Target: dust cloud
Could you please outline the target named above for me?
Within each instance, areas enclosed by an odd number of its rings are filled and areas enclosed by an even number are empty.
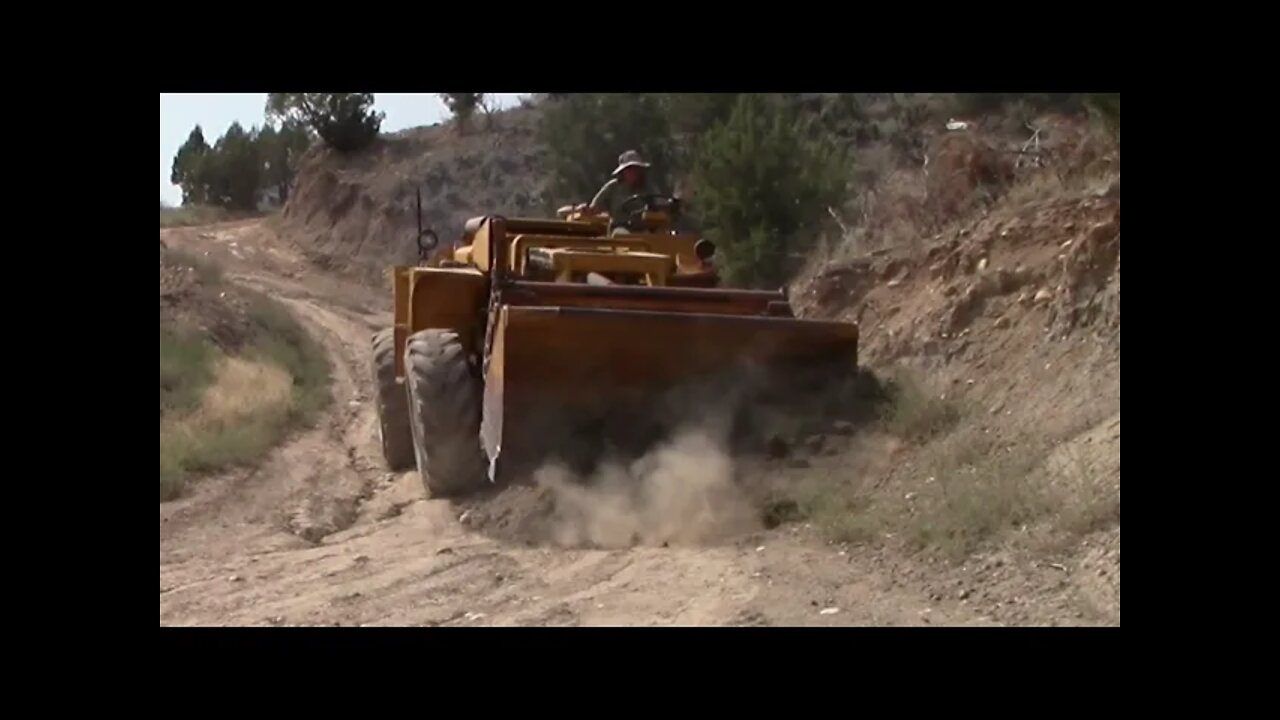
[[[713,423],[686,426],[634,462],[606,461],[589,477],[579,477],[558,462],[545,465],[535,473],[535,483],[553,496],[554,509],[548,529],[552,543],[568,547],[586,546],[616,548],[638,545],[697,545],[758,529],[759,519],[745,492],[736,484],[734,461],[724,432]]]

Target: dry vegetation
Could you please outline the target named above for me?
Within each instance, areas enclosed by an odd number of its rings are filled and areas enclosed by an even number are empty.
[[[190,476],[252,462],[274,446],[292,427],[311,423],[329,398],[329,369],[323,351],[288,312],[271,298],[223,283],[216,265],[177,253],[162,251],[160,354],[160,495],[162,501],[178,497]]]
[[[1051,554],[1069,549],[1084,536],[1119,524],[1119,484],[1106,479],[1079,449],[1070,443],[1054,444],[1032,430],[999,440],[973,421],[976,410],[960,400],[937,393],[909,374],[899,373],[887,384],[874,420],[858,430],[859,442],[850,455],[855,458],[873,447],[884,448],[895,460],[888,474],[866,473],[857,461],[830,475],[815,474],[768,500],[766,524],[809,520],[830,542],[853,545],[893,546],[911,553],[932,553],[957,562],[1009,541],[1034,553]]]

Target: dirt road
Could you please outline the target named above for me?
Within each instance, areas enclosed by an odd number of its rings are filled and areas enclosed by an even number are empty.
[[[569,549],[509,539],[476,525],[484,499],[462,504],[426,498],[415,471],[392,475],[381,466],[367,362],[369,335],[390,322],[386,293],[319,275],[290,252],[265,241],[271,235],[257,223],[249,222],[160,232],[165,244],[221,261],[230,280],[266,291],[285,302],[325,346],[333,365],[334,403],[317,427],[293,436],[257,468],[199,480],[185,498],[160,505],[160,623],[166,625],[841,625],[987,624],[993,622],[959,601],[903,580],[893,561],[877,555],[854,555],[813,539],[802,525],[752,533],[710,546],[629,548],[620,550]]]

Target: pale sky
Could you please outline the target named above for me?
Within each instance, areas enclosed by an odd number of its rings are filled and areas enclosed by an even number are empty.
[[[169,182],[172,159],[195,125],[201,125],[206,142],[213,144],[236,120],[247,130],[256,125],[261,126],[265,121],[266,93],[162,94],[160,98],[160,197],[171,205],[181,204],[181,190]],[[450,115],[437,93],[377,93],[373,108],[386,114],[381,127],[383,132],[394,132],[408,128],[436,124]],[[491,101],[499,108],[514,106],[524,94],[494,93]]]

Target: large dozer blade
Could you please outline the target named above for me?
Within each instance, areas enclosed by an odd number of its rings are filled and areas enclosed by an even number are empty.
[[[507,293],[494,330],[492,353],[486,375],[482,436],[486,452],[493,461],[490,475],[527,472],[541,458],[603,426],[635,425],[652,420],[655,404],[693,395],[708,382],[732,376],[760,377],[814,363],[855,369],[858,336],[857,325],[773,315],[786,305],[781,293],[747,291],[514,283]]]

